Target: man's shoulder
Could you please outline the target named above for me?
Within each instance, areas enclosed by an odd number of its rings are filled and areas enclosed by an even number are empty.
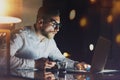
[[[15,29],[11,31],[11,38],[15,37],[14,38],[17,36],[15,35],[27,35],[31,33],[32,26],[25,26],[23,27],[22,27]]]
[[[13,35],[14,34],[18,34],[25,31],[30,31],[32,28],[32,26],[23,26],[25,27],[20,27],[11,31]]]
[[[23,31],[28,31],[33,29],[33,26],[24,26],[23,29]]]

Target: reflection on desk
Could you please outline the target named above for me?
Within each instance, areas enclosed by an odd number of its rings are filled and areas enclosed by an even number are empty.
[[[28,80],[34,80],[32,79],[37,80],[120,80],[120,73],[104,73],[90,74],[76,73],[67,73],[64,71],[62,72],[58,70],[53,70],[45,71],[41,71],[27,70],[12,70],[11,72],[11,76],[15,77],[19,78],[17,77],[22,78]]]
[[[20,77],[28,79],[42,80],[74,80],[74,79],[73,75],[64,73],[65,72],[60,72],[56,70],[42,71],[26,70],[12,70],[11,73],[11,75],[17,77],[17,76]]]

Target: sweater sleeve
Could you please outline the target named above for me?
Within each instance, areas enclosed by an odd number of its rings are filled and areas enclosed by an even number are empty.
[[[11,56],[10,59],[10,69],[34,69],[34,64],[35,64],[34,60],[26,59],[20,58],[13,56]]]
[[[49,45],[49,52],[50,50],[49,57],[49,58],[53,60],[60,61],[64,60],[65,57],[63,56],[61,52],[58,48],[54,40],[55,39],[50,40],[48,47]]]
[[[68,70],[69,68],[72,69],[76,69],[75,64],[80,63],[77,61],[75,61],[68,58],[66,58],[62,61],[65,62],[66,62]]]
[[[35,63],[33,59],[29,59],[19,58],[14,55],[18,53],[16,52],[19,51],[22,47],[24,43],[24,42],[21,35],[19,34],[14,35],[16,36],[12,36],[10,43],[10,68],[13,69],[29,69],[27,68],[31,69],[29,68],[34,68],[34,65]]]
[[[66,62],[67,64],[67,68],[74,68],[75,70],[75,64],[79,63],[77,62],[79,61],[75,61],[68,58],[64,58],[66,57],[61,53],[56,44],[54,40],[51,42],[52,47],[51,45],[52,49],[50,50],[52,50],[50,54],[49,55],[49,56],[52,60],[62,62]]]

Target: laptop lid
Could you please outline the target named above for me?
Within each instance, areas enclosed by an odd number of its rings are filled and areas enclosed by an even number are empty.
[[[107,60],[107,56],[108,57],[111,46],[111,44],[110,40],[107,39],[101,36],[100,36],[97,41],[95,48],[93,57],[92,58],[91,66],[90,71],[80,70],[67,69],[67,73],[68,72],[72,73],[70,72],[75,73],[73,72],[78,73],[93,73],[102,72],[100,71],[104,70],[105,65]]]
[[[92,60],[90,72],[99,72],[103,70],[105,66],[109,52],[110,52],[111,44],[110,40],[107,39],[101,36],[100,36],[98,40],[95,48],[94,53]]]
[[[108,56],[111,48],[111,44],[110,40],[107,39],[101,36],[100,36],[98,40],[95,48],[94,53],[92,60],[90,71],[81,70],[67,69],[67,72],[70,73],[79,73],[84,74],[99,73],[120,73],[120,71],[119,70],[115,70],[111,69],[113,70],[105,69],[104,69],[107,59]]]

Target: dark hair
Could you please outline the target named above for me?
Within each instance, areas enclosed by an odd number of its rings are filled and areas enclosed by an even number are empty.
[[[60,14],[59,9],[52,7],[46,7],[48,8],[44,7],[40,7],[37,14],[37,20],[40,18],[44,19],[48,19],[52,17],[53,16],[59,16]]]

